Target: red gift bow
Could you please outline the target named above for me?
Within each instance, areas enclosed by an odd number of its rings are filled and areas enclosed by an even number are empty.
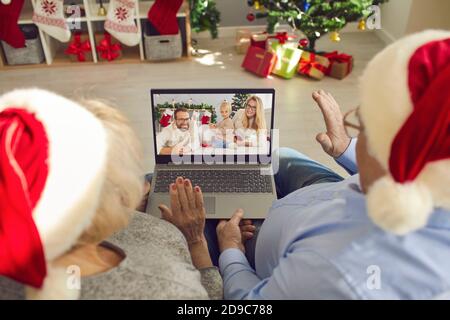
[[[69,54],[68,55],[72,54],[77,56],[77,61],[82,62],[86,61],[85,53],[90,51],[91,50],[91,46],[89,40],[87,40],[82,43],[81,40],[81,36],[80,34],[76,34],[75,33],[73,42],[71,43],[65,51],[65,54]]]
[[[324,75],[327,70],[327,67],[323,66],[320,62],[316,61],[316,54],[312,53],[310,53],[310,58],[309,60],[302,58],[299,63],[299,71],[303,74],[311,75],[310,74],[310,73],[312,69],[316,69],[324,73]]]
[[[279,44],[284,44],[290,39],[296,38],[293,36],[289,36],[287,32],[277,32],[275,36],[270,36],[267,38],[276,39],[279,41]]]
[[[99,51],[102,58],[111,61],[115,59],[120,56],[120,52],[122,48],[120,44],[118,43],[112,44],[111,41],[111,36],[108,32],[104,34],[104,39],[101,40],[99,45],[97,47],[98,51]]]
[[[352,65],[351,61],[353,57],[350,55],[345,54],[341,53],[338,53],[338,51],[333,51],[335,52],[328,53],[323,56],[327,57],[330,61],[330,65],[326,71],[326,75],[330,74],[333,63],[337,62],[338,63],[348,63],[348,68],[347,72],[350,73],[352,69]]]

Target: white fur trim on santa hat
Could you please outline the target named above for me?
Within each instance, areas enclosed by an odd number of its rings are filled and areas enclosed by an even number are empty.
[[[57,268],[47,265],[47,276],[44,281],[43,286],[39,289],[29,287],[25,287],[25,297],[29,300],[76,300],[79,298],[81,289],[81,278],[79,274],[71,274],[63,268]]]
[[[23,108],[35,114],[37,119],[43,123],[49,143],[49,156],[48,160],[49,172],[42,194],[33,212],[33,217],[40,235],[47,261],[52,260],[64,253],[72,247],[81,234],[90,224],[97,208],[99,196],[105,177],[106,159],[108,147],[106,131],[101,122],[91,113],[77,104],[63,97],[47,91],[38,89],[15,90],[0,97],[0,111],[6,108],[15,107]]]
[[[364,125],[369,147],[369,151],[380,163],[387,170],[392,142],[401,127],[412,112],[413,108],[408,83],[408,68],[410,60],[415,51],[429,42],[450,38],[450,31],[428,30],[404,38],[390,45],[376,56],[367,66],[360,81],[361,104],[359,112]]]
[[[429,217],[433,210],[433,203],[431,194],[426,186],[424,186],[417,182],[402,184],[395,183],[390,176],[385,176],[374,183],[369,189],[367,196],[367,203],[369,216],[374,223],[386,231],[399,235],[404,235],[410,232],[423,228],[427,223]]]
[[[411,57],[422,46],[430,42],[450,38],[450,31],[429,30],[406,37],[389,46],[375,57],[366,68],[360,82],[361,101],[360,114],[368,141],[368,152],[379,161],[384,168],[389,172],[389,160],[392,144],[398,132],[413,111],[413,106],[408,83],[409,70],[408,69]],[[369,190],[367,197],[369,215],[375,223],[385,230],[398,234],[404,234],[424,227],[434,207],[439,206],[450,209],[450,160],[443,160],[427,164],[420,174],[413,182],[402,184],[395,183],[391,176],[385,177],[376,182]]]

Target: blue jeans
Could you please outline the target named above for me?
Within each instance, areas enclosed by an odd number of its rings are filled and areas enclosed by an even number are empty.
[[[311,159],[295,150],[288,148],[281,148],[274,153],[273,158],[278,157],[279,161],[279,166],[278,171],[274,177],[278,200],[293,192],[304,187],[320,183],[339,182],[343,180],[342,177],[323,165]],[[220,255],[216,231],[218,220],[212,219],[206,220],[205,235],[208,242],[209,251],[214,265],[218,266],[218,259]],[[264,219],[252,220],[256,228],[253,238],[247,241],[245,245],[247,258],[251,266],[254,268],[256,242],[260,228]]]

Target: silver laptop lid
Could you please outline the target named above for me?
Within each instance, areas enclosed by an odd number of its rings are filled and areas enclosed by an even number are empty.
[[[275,99],[275,89],[152,89],[150,93],[151,99],[155,163],[160,164],[174,163],[179,164],[270,164],[273,145],[273,131]]]

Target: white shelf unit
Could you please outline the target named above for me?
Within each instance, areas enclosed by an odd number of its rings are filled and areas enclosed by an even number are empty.
[[[98,16],[99,3],[95,0],[64,0],[64,11],[66,12],[67,6],[73,4],[79,5],[83,7],[85,16],[79,18],[83,31],[88,34],[92,52],[92,62],[96,63],[100,62],[97,55],[95,39],[96,32],[103,32],[103,23],[106,19],[106,16]],[[145,61],[142,24],[141,21],[147,18],[147,13],[154,1],[142,0],[138,0],[138,5],[135,10],[135,21],[139,34],[141,35],[139,44],[134,47],[129,47],[122,45],[123,50],[122,52],[123,56],[121,60],[114,61],[109,63],[122,63],[140,61]],[[67,44],[62,43],[40,30],[39,33],[45,57],[45,61],[47,65],[73,64],[69,58],[62,53],[62,48],[67,47]],[[33,9],[36,4],[37,0],[26,0],[19,19],[18,24],[32,24]],[[188,57],[190,54],[190,34],[189,17],[188,2],[185,0],[177,15],[178,18],[185,18],[186,24],[186,50]],[[0,59],[0,67],[22,67],[20,66],[8,66],[4,64],[4,59]],[[108,10],[109,5],[109,1],[103,0],[104,7]],[[74,21],[66,14],[66,21]],[[24,67],[37,66],[41,65],[27,65]]]

